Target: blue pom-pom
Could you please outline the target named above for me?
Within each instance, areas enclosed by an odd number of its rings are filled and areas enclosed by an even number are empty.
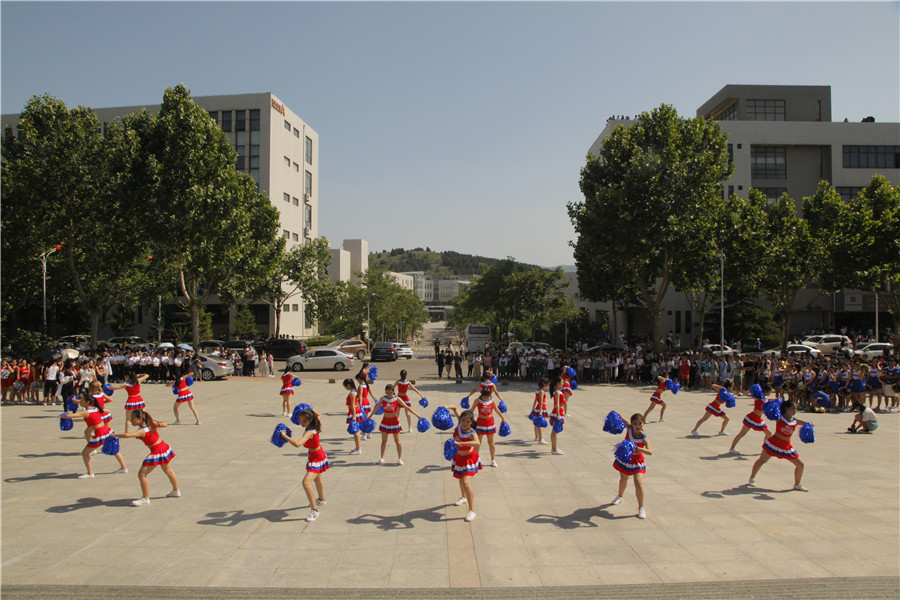
[[[671,391],[675,396],[680,390],[681,384],[677,382],[673,382],[673,383]]]
[[[420,433],[423,433],[429,430],[431,426],[428,422],[428,420],[424,418],[419,418],[417,424],[417,428]]]
[[[548,427],[549,424],[546,418],[542,416],[539,416],[535,418],[534,417],[533,422],[535,426],[540,428],[544,428]]]
[[[359,433],[360,429],[359,424],[356,420],[352,420],[348,425],[347,429],[347,433],[351,435],[355,435],[355,434]]]
[[[470,402],[468,397],[463,397],[460,402],[460,406],[465,409],[469,409],[470,407]]]
[[[421,407],[426,408],[428,407],[428,401],[426,397],[424,397],[420,399],[419,403]]]
[[[815,435],[813,427],[811,423],[807,422],[800,429],[798,435],[801,441],[808,444],[815,442]]]
[[[674,383],[674,381],[670,379],[666,379],[665,382],[665,389],[671,391]]]
[[[102,449],[102,453],[104,454],[113,456],[119,453],[120,447],[119,439],[111,436],[105,440]]]
[[[112,385],[107,383],[103,387],[103,393],[107,395],[108,396],[112,396],[114,392]]]
[[[566,375],[570,378],[574,378],[576,377],[576,373],[575,369],[570,366],[566,366]]]
[[[755,399],[760,400],[764,399],[764,393],[762,387],[758,384],[753,384],[749,390],[750,395]]]
[[[377,366],[372,365],[369,369],[368,373],[368,377],[371,382],[373,382],[377,379],[378,373],[378,371]]]
[[[293,410],[291,417],[290,416],[290,421],[296,425],[300,426],[301,424],[299,418],[300,413],[303,409],[301,405],[297,405]]]
[[[444,455],[445,459],[452,462],[454,458],[458,451],[458,447],[452,437],[445,441],[444,446]]]
[[[376,429],[376,423],[374,419],[366,419],[359,424],[359,432],[368,434],[371,433]]]
[[[502,422],[498,430],[499,436],[504,437],[508,436],[511,432],[511,428],[507,422]]]
[[[615,445],[614,452],[615,457],[622,463],[630,463],[632,459],[636,446],[632,441],[626,439]]]
[[[190,375],[186,377],[185,376],[184,380],[187,386],[192,386],[194,382],[194,380],[192,376]]]
[[[439,406],[434,412],[432,416],[431,422],[434,427],[440,430],[445,431],[451,429],[453,426],[453,420],[448,410],[444,406]]]
[[[73,429],[74,424],[71,418],[64,417],[60,417],[60,424],[59,426],[61,431],[68,431]]]
[[[570,388],[573,390],[577,390],[578,388],[578,383],[576,379],[571,379],[570,382]]]
[[[302,383],[300,379],[296,377],[295,377],[291,379],[291,384],[294,388],[295,387],[302,385]]]
[[[727,408],[734,408],[736,405],[736,400],[735,396],[726,391],[723,395],[724,403]]]
[[[493,375],[490,379],[490,382],[494,384],[496,384],[498,383],[498,379],[497,375]]]
[[[507,411],[507,406],[504,401],[501,400],[498,404],[498,409],[500,413],[505,414]]]
[[[271,437],[270,442],[274,445],[279,448],[283,447],[287,440],[281,436],[282,430],[289,438],[292,434],[291,431],[284,423],[279,423],[276,427]]]
[[[822,408],[826,409],[830,408],[831,404],[831,400],[825,392],[819,391],[815,393],[817,405]]]
[[[66,403],[66,410],[73,413],[78,411],[79,407],[76,396],[72,394],[69,398]]]
[[[780,397],[772,400],[766,401],[763,405],[763,411],[767,418],[773,420],[777,420],[781,417],[780,408],[783,401]]]
[[[384,411],[383,410],[383,406],[380,402],[374,414],[377,415],[382,415]]]
[[[179,395],[179,389],[177,385],[173,385],[172,387],[172,391],[175,396]]]
[[[558,419],[554,422],[553,427],[553,431],[557,433],[561,433],[563,430],[564,422],[562,419]]]
[[[625,430],[626,426],[620,414],[615,411],[611,411],[607,416],[602,430],[615,435],[621,434]]]

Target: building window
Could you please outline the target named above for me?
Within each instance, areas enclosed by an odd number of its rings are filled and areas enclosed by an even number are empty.
[[[260,131],[260,110],[256,109],[254,110],[250,110],[250,131]]]
[[[283,307],[283,312],[290,312],[290,304],[285,304]]]
[[[785,147],[773,146],[751,146],[751,178],[758,179],[786,179],[786,161],[785,156],[786,152]]]
[[[237,160],[236,169],[243,171],[246,167],[246,131],[238,131],[236,134],[236,142]]]
[[[727,194],[727,198],[731,198],[734,194],[734,187],[733,185],[729,185],[728,187]]]
[[[855,198],[866,188],[863,187],[845,186],[843,187],[835,187],[835,190],[840,194],[843,201],[848,202]]]
[[[291,199],[290,194],[286,193],[283,193],[283,200],[286,202],[290,203],[291,201]]]
[[[232,132],[232,115],[231,111],[223,111],[222,114],[221,127],[223,131],[228,132]]]
[[[294,197],[292,198],[292,202],[294,206],[299,206],[299,202],[298,198]]]
[[[785,121],[785,100],[772,100],[748,99],[746,102],[746,119],[760,121]]]
[[[287,230],[283,230],[283,237],[287,239],[290,239],[290,232]]]
[[[677,334],[681,334],[681,311],[676,309],[675,314],[675,329],[674,333]]]
[[[736,102],[730,105],[717,115],[715,116],[715,120],[723,121],[730,120],[737,120],[737,106]]]
[[[771,204],[781,198],[782,195],[787,193],[787,188],[781,187],[766,187],[762,188],[754,188],[766,197],[767,203]]]
[[[292,236],[293,241],[295,242],[299,241],[299,237],[297,233],[293,233]]]
[[[246,115],[246,110],[238,110],[236,112],[235,131],[246,131],[246,121],[245,123]]]
[[[284,122],[284,126],[287,131],[290,132],[292,129],[292,127],[290,123],[286,120]]]
[[[312,206],[308,204],[305,204],[304,215],[304,227],[308,229],[312,229]]]
[[[209,111],[209,114],[213,121],[217,124],[218,124],[218,112],[216,111]]]
[[[293,131],[293,135],[298,138],[300,137],[300,133],[298,129],[294,127]]]
[[[691,310],[686,310],[684,314],[684,331],[686,335],[692,333]]]
[[[845,145],[842,147],[843,155],[843,168],[889,168],[893,169],[900,168],[900,146],[891,146]]]
[[[313,144],[311,138],[307,136],[305,139],[305,160],[307,164],[312,164],[313,148]]]
[[[292,304],[292,309],[294,312],[298,312],[299,310],[299,305],[297,304]]]
[[[305,193],[311,196],[313,191],[312,186],[312,175],[309,171],[305,171],[305,185],[304,189]]]
[[[251,176],[253,176],[255,181],[259,182],[260,156],[260,132],[251,130],[250,135],[249,167]]]
[[[289,167],[289,169],[291,165],[291,161],[289,157],[285,156],[283,158],[285,166]]]

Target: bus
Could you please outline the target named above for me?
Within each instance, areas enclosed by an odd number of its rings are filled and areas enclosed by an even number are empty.
[[[465,329],[465,352],[483,352],[486,343],[491,341],[491,336],[490,327],[485,325],[480,325],[468,324]]]

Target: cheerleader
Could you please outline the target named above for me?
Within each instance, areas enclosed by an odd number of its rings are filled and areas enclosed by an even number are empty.
[[[493,412],[500,416],[501,424],[505,423],[505,419],[497,406],[494,402],[489,389],[482,389],[477,404],[477,413],[476,430],[478,434],[482,439],[486,438],[489,446],[492,467],[497,468],[498,464],[495,459],[495,446],[494,437],[498,430],[493,417]]]
[[[739,441],[751,430],[764,432],[766,439],[771,435],[766,422],[763,417],[763,406],[766,401],[766,394],[769,392],[768,387],[762,387],[762,394],[758,397],[754,397],[754,409],[744,417],[741,430],[738,435],[734,438],[729,450],[729,454],[738,455],[741,453],[735,448]],[[748,392],[744,395],[753,395]]]
[[[755,478],[761,467],[772,457],[790,460],[794,465],[794,484],[793,489],[799,491],[809,491],[800,483],[804,469],[804,465],[797,452],[790,443],[790,439],[797,425],[802,426],[807,422],[794,418],[797,410],[793,401],[788,400],[782,403],[780,408],[781,416],[776,425],[774,433],[764,441],[760,456],[753,465],[750,477],[747,486],[755,486]]]
[[[103,423],[108,425],[113,418],[105,404],[112,402],[112,398],[104,393],[101,382],[94,380],[88,386],[87,392],[96,400],[101,414],[101,419]]]
[[[567,411],[567,398],[559,388],[562,379],[558,376],[555,376],[550,385],[549,391],[553,404],[553,408],[549,418],[549,422],[552,427],[558,421],[564,424]],[[556,455],[562,455],[565,453],[558,448],[558,435],[554,428],[551,432],[551,454]]]
[[[780,367],[778,363],[773,357],[772,362],[771,372],[773,380],[772,386],[776,397],[782,397],[782,388],[784,384],[784,373],[783,369],[785,365],[783,363]]]
[[[111,386],[112,390],[121,389],[125,389],[128,397],[124,405],[126,414],[125,425],[125,434],[128,434],[129,425],[131,422],[131,411],[139,409],[144,409],[146,406],[145,402],[141,395],[141,384],[149,378],[149,374],[136,374],[132,367],[125,372],[125,383],[117,384]]]
[[[361,370],[355,377],[358,394],[358,399],[362,413],[365,415],[369,414],[371,407],[370,397],[374,399],[374,394],[371,393],[371,389],[366,380],[368,375]],[[366,440],[371,438],[371,433],[361,433],[361,439]]]
[[[875,412],[881,412],[881,406],[883,391],[883,386],[879,377],[881,370],[877,362],[876,361],[874,368],[870,367],[867,376],[865,388],[868,398],[869,407],[872,407],[873,394],[876,397],[877,403],[874,409]]]
[[[612,466],[620,473],[618,493],[610,504],[616,505],[621,503],[630,476],[634,476],[634,482],[636,497],[639,507],[637,518],[645,520],[643,477],[646,470],[644,455],[652,455],[652,450],[646,435],[643,431],[644,419],[640,413],[635,413],[630,420],[630,424],[626,429],[626,439],[634,443],[635,447],[630,463],[621,462],[617,456]]]
[[[81,453],[86,469],[86,474],[79,475],[78,479],[94,479],[91,456],[95,451],[101,449],[107,439],[111,437],[114,433],[111,428],[102,422],[100,409],[96,398],[87,392],[82,392],[79,403],[82,409],[73,413],[62,413],[61,417],[70,419],[83,418],[87,426],[86,432],[90,431],[87,444]],[[120,474],[129,472],[120,453],[116,453],[115,457],[121,467],[113,473]]]
[[[168,444],[161,439],[156,429],[167,427],[166,423],[155,421],[143,408],[137,408],[132,411],[130,415],[131,424],[138,428],[133,433],[113,434],[119,438],[139,438],[148,448],[150,452],[143,462],[138,474],[142,497],[132,502],[133,506],[142,506],[150,504],[148,475],[159,465],[172,484],[172,490],[165,496],[177,498],[181,496],[176,475],[172,469],[170,463],[175,454]],[[138,378],[147,378],[148,374],[140,374]],[[133,370],[128,374],[134,378]]]
[[[418,418],[422,418],[410,405],[401,401],[395,394],[395,390],[393,384],[386,384],[385,389],[385,394],[380,400],[378,404],[382,407],[383,415],[379,430],[381,434],[381,446],[380,457],[376,464],[384,464],[384,458],[389,434],[393,436],[398,456],[397,465],[403,465],[402,454],[402,445],[399,438],[402,427],[399,421],[399,412],[402,407],[408,414],[412,411]],[[364,418],[368,419],[377,410],[374,406]]]
[[[865,380],[867,379],[868,371],[868,366],[864,362],[863,365],[853,365],[850,376],[850,386],[851,400],[855,403],[864,403],[865,389]]]
[[[482,467],[478,450],[480,446],[480,439],[474,428],[476,420],[472,411],[466,410],[461,413],[455,405],[448,405],[443,407],[451,411],[457,416],[458,424],[453,433],[453,439],[458,451],[453,459],[452,473],[459,481],[461,496],[456,502],[456,506],[468,505],[468,513],[464,520],[470,522],[476,518],[474,496],[471,482],[473,477]]]
[[[6,359],[2,359],[2,363],[0,363],[0,392],[2,392],[2,402],[6,403],[7,401],[14,382],[14,370]],[[13,391],[13,400],[16,394]]]
[[[175,385],[178,389],[178,393],[173,408],[175,419],[172,425],[180,425],[179,412],[179,406],[183,403],[187,403],[196,420],[195,425],[200,425],[201,423],[198,413],[194,405],[194,397],[187,384],[184,377],[180,373],[180,368],[176,371],[175,381]]]
[[[293,376],[290,367],[286,366],[282,376],[281,377],[282,384],[281,385],[280,395],[282,399],[283,415],[281,416],[290,416],[291,406],[291,399],[294,393],[293,388]]]
[[[658,422],[664,422],[664,413],[667,406],[664,400],[662,400],[662,395],[666,390],[666,382],[670,380],[664,375],[657,376],[658,382],[657,388],[650,397],[650,403],[643,416],[644,423],[646,422],[649,415],[657,404],[661,407],[660,417]]]
[[[308,451],[308,458],[306,466],[306,473],[302,481],[303,487],[309,501],[311,510],[305,521],[310,522],[316,520],[319,515],[318,509],[326,504],[322,474],[329,469],[327,456],[320,442],[321,424],[322,414],[310,409],[300,410],[298,417],[304,432],[300,439],[295,440],[282,431],[281,436],[294,447],[305,447]],[[312,490],[315,485],[317,497]]]
[[[549,386],[549,380],[545,377],[541,377],[538,381],[538,388],[535,393],[535,398],[530,416],[532,420],[541,417],[546,419],[549,415],[547,408],[547,390]],[[549,442],[544,441],[542,434],[544,429],[535,425],[535,436],[534,441],[541,445],[545,445]]]
[[[729,421],[729,419],[722,407],[724,403],[724,392],[727,392],[731,386],[731,380],[726,380],[723,385],[711,384],[712,389],[717,390],[717,394],[715,399],[705,407],[705,412],[695,425],[691,432],[691,436],[699,437],[698,429],[700,425],[712,416],[719,417],[723,419],[722,425],[718,435],[728,435],[725,429]]]
[[[425,396],[412,384],[407,379],[407,370],[401,370],[400,375],[400,379],[395,382],[395,387],[398,398],[408,407],[412,405],[408,396],[408,390],[411,389],[415,391],[422,399]],[[406,414],[408,425],[408,430],[412,430],[410,413],[408,410]]]
[[[352,422],[361,423],[365,418],[360,406],[357,390],[354,380],[348,378],[343,381],[343,387],[348,393],[346,399],[347,413],[346,422],[348,425]],[[357,455],[361,454],[361,435],[358,430],[353,436],[355,447],[350,453],[350,455]]]
[[[470,398],[475,393],[486,389],[490,390],[491,394],[496,396],[502,402],[502,398],[500,395],[496,385],[491,381],[493,374],[490,369],[485,369],[484,374],[482,375],[480,384],[469,393],[465,398]]]

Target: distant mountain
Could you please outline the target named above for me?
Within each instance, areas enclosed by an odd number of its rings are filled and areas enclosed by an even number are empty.
[[[369,266],[377,268],[383,267],[390,271],[396,272],[423,271],[428,275],[439,276],[445,276],[454,275],[458,276],[477,275],[482,272],[482,265],[490,267],[506,259],[499,259],[460,253],[452,251],[438,252],[420,248],[408,250],[398,248],[390,251],[374,252],[369,254]],[[533,268],[544,269],[544,267],[517,262],[517,264],[529,269]]]

